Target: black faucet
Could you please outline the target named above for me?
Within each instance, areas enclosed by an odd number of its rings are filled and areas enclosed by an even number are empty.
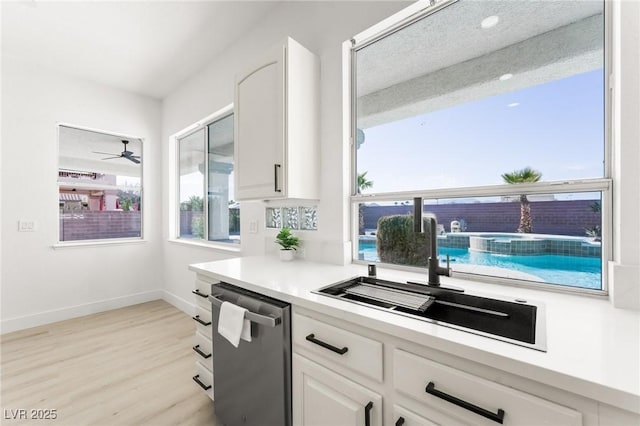
[[[429,238],[430,254],[428,261],[428,278],[427,285],[433,287],[463,292],[464,290],[458,287],[443,287],[440,283],[440,275],[451,276],[449,254],[447,257],[446,268],[439,265],[437,245],[437,220],[434,214],[427,213],[428,216],[430,232],[424,234]],[[414,200],[414,232],[423,233],[423,201],[421,197],[416,197]]]

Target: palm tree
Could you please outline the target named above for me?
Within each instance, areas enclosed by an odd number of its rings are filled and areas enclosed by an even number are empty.
[[[357,193],[359,194],[366,189],[372,188],[373,184],[373,181],[371,181],[366,178],[367,172],[357,173]],[[364,234],[364,204],[360,203],[359,206],[359,233],[360,235]]]
[[[358,173],[357,178],[357,193],[360,194],[363,190],[372,188],[373,184],[373,181],[371,181],[366,178],[367,172],[365,171],[366,172]]]
[[[529,167],[525,167],[524,169],[518,170],[511,173],[506,173],[501,175],[502,178],[506,183],[511,184],[532,183],[537,182],[542,178],[542,173]],[[520,223],[517,232],[522,233],[532,233],[533,229],[532,223],[531,212],[529,201],[525,194],[520,195],[521,210]]]

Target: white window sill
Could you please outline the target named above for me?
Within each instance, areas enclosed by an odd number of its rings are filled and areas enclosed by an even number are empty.
[[[236,244],[228,243],[230,244],[221,243],[187,240],[189,239],[168,239],[169,242],[183,245],[200,247],[212,249],[229,252],[237,253],[241,253],[241,248],[240,244]]]
[[[103,240],[84,240],[78,241],[60,242],[53,245],[52,248],[57,249],[91,247],[106,246],[123,245],[145,243],[148,241],[140,238],[136,238],[134,239],[125,239]]]

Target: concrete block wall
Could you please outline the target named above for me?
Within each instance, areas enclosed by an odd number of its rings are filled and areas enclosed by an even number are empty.
[[[141,236],[141,211],[79,211],[77,212],[60,214],[60,241],[72,241],[117,238],[132,238]]]
[[[438,223],[444,225],[446,233],[450,231],[450,223],[454,220],[464,220],[467,232],[516,232],[520,218],[520,202],[497,202],[495,203],[477,203],[430,205],[423,210],[434,213],[437,217]],[[596,200],[557,200],[555,201],[545,201],[531,202],[531,210],[534,233],[573,236],[586,236],[585,228],[601,224],[601,213],[593,211],[591,207]],[[376,229],[378,218],[382,216],[398,214],[412,214],[412,206],[397,206],[368,206],[364,208],[364,217],[365,229]]]

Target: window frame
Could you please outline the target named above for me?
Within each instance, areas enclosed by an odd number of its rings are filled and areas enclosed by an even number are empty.
[[[197,132],[203,130],[204,134],[203,142],[205,158],[208,154],[209,137],[208,126],[235,114],[234,105],[235,104],[231,103],[212,114],[197,122],[178,133],[173,136],[175,157],[174,172],[175,179],[173,203],[173,211],[175,216],[170,241],[205,247],[219,248],[234,251],[240,251],[242,242],[242,238],[240,238],[239,243],[234,243],[208,240],[209,230],[209,219],[208,186],[209,162],[204,160],[203,185],[203,203],[204,233],[205,237],[202,239],[194,239],[182,238],[180,235],[180,140],[181,140]],[[235,166],[235,155],[234,157],[234,168]]]
[[[146,206],[144,190],[144,179],[145,171],[144,167],[145,149],[145,138],[137,136],[79,125],[73,124],[66,122],[56,122],[56,175],[55,180],[57,192],[59,195],[61,184],[58,180],[60,165],[60,128],[65,127],[104,134],[125,139],[135,139],[140,141],[141,145],[140,180],[140,205]],[[56,242],[52,247],[57,249],[62,248],[84,246],[97,246],[134,243],[145,242],[145,222],[146,208],[144,207],[140,210],[140,237],[128,237],[97,239],[76,240],[64,241],[60,241],[60,210],[58,207],[56,215],[58,224]],[[86,188],[90,188],[91,184],[82,184]]]
[[[345,44],[345,59],[348,63],[348,124],[350,152],[350,233],[352,244],[352,263],[367,264],[368,262],[358,259],[359,224],[358,211],[358,204],[382,201],[393,201],[411,199],[419,196],[425,200],[434,199],[527,194],[525,195],[585,192],[601,192],[601,218],[602,222],[601,257],[602,288],[598,290],[573,287],[560,284],[542,283],[483,275],[455,272],[456,277],[478,281],[504,284],[543,289],[549,291],[604,296],[609,294],[608,264],[613,258],[614,237],[613,210],[613,182],[612,142],[613,138],[612,107],[613,43],[612,4],[603,0],[604,6],[604,72],[604,169],[602,178],[542,182],[527,184],[518,184],[517,190],[507,184],[405,191],[359,194],[357,184],[357,65],[356,52],[428,16],[456,3],[461,0],[423,0],[410,6],[355,36]],[[425,269],[412,266],[398,265],[379,262],[382,267],[425,273]]]

